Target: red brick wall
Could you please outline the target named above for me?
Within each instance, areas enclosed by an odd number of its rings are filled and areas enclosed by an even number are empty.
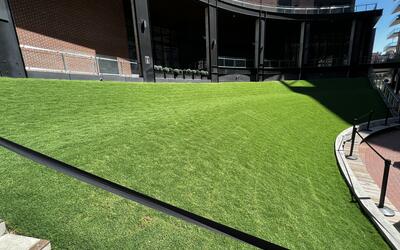
[[[11,7],[14,17],[20,44],[48,49],[93,55],[99,54],[121,58],[128,58],[128,41],[122,0],[10,0]],[[46,61],[39,55],[46,53],[30,52],[23,52],[26,65],[34,67],[38,65],[46,66],[52,64],[58,68],[63,67],[60,63],[60,56],[54,55],[47,55],[48,60]],[[83,59],[78,62],[67,62],[74,68],[79,68],[84,71],[92,72],[94,69],[93,65],[87,65]]]

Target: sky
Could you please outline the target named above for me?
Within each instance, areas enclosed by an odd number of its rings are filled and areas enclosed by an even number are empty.
[[[374,48],[374,52],[382,52],[384,47],[392,40],[387,40],[387,36],[392,30],[397,27],[389,27],[392,21],[396,15],[392,13],[396,5],[400,3],[400,1],[388,0],[356,0],[356,5],[369,4],[373,3],[373,4],[377,3],[379,9],[383,9],[383,15],[379,21],[376,26],[376,34]],[[400,25],[397,26],[400,27]]]

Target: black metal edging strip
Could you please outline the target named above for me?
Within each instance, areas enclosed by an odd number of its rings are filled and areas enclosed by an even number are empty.
[[[15,143],[4,138],[0,137],[0,146],[1,146],[22,156],[40,164],[48,167],[75,178],[81,181],[97,187],[125,198],[134,201],[151,208],[202,227],[217,232],[221,233],[262,249],[286,249],[282,247],[246,233],[227,226],[169,204],[133,190],[92,174],[84,171],[60,161]]]

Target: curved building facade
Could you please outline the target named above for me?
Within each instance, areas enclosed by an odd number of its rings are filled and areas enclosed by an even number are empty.
[[[76,0],[43,1],[23,0],[0,0],[0,40],[5,45],[0,50],[0,73],[7,76],[82,79],[137,80],[139,76],[145,81],[157,81],[160,76],[155,69],[162,67],[181,69],[206,70],[211,81],[261,81],[269,79],[287,79],[358,76],[366,74],[372,51],[375,25],[383,13],[373,5],[356,6],[353,0],[151,0],[89,0],[84,2]]]

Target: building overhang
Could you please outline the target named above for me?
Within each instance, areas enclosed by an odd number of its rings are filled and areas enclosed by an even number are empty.
[[[395,18],[390,25],[390,27],[392,27],[396,25],[400,24],[400,16],[399,16],[395,17]]]
[[[398,28],[394,30],[388,35],[387,39],[395,39],[399,37],[400,33],[400,29]]]
[[[400,11],[400,4],[398,5],[397,6],[393,11],[392,14],[399,13]]]
[[[292,9],[302,9],[305,11],[300,11],[287,13],[275,11],[272,9],[259,9],[255,8],[250,5],[246,4],[237,4],[242,1],[232,0],[197,0],[208,5],[223,9],[237,13],[247,15],[258,17],[264,17],[272,19],[292,20],[296,21],[326,20],[330,20],[333,18],[353,19],[355,17],[368,19],[373,18],[374,25],[378,22],[383,13],[383,10],[374,8],[356,11],[355,9],[351,11],[336,11],[341,9],[339,8],[331,8],[330,12],[328,8],[323,8],[324,11],[317,12],[306,11],[307,8],[294,8]],[[314,8],[308,8],[309,9],[316,9]]]

